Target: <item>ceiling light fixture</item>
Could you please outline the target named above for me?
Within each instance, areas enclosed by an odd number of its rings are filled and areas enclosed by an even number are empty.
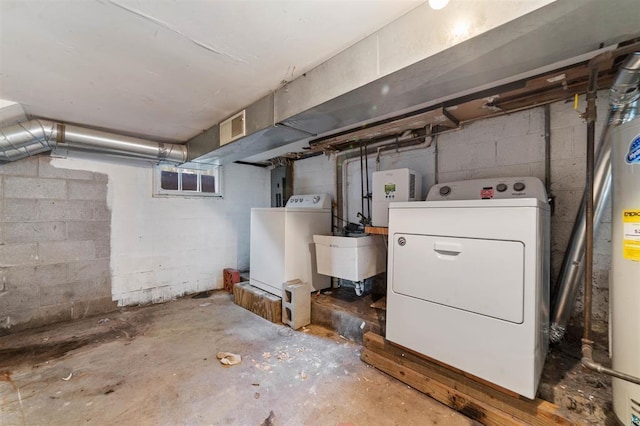
[[[428,0],[428,3],[431,8],[435,10],[439,10],[443,8],[448,4],[449,0]]]

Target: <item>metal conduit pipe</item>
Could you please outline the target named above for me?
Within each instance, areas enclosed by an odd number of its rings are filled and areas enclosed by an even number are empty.
[[[57,147],[106,154],[113,154],[138,159],[169,162],[179,164],[187,161],[187,149],[184,145],[155,142],[81,127],[80,126],[63,124],[48,120],[35,119],[27,122],[0,128],[0,161],[14,161],[54,149]]]
[[[571,236],[551,298],[550,339],[551,343],[560,343],[564,337],[578,290],[585,272],[586,208],[587,188],[585,192],[572,230]],[[638,82],[629,68],[623,68],[624,72],[619,73],[610,92],[612,100],[610,111],[600,137],[600,141],[594,167],[593,184],[593,232],[596,233],[611,193],[611,142],[608,137],[610,127],[629,121],[634,115],[638,108],[637,103],[633,104],[626,102],[614,102],[613,99],[624,99],[623,95]],[[623,54],[631,53],[640,48],[640,42],[601,54],[590,60],[590,67],[597,68],[601,64]]]
[[[598,61],[594,60],[590,65],[589,87],[587,95],[588,104],[587,109],[587,177],[586,220],[586,260],[584,300],[584,332],[582,340],[582,365],[589,369],[606,374],[636,384],[640,385],[640,378],[626,373],[605,367],[593,360],[593,342],[591,338],[592,279],[593,247],[593,183],[594,171],[593,156],[594,134],[596,115],[595,99],[596,95],[596,85],[598,73]],[[640,52],[634,52],[625,62],[622,66],[611,90],[611,109],[627,111],[622,115],[628,120],[635,119],[637,114],[638,96],[638,91],[640,87]]]
[[[575,220],[568,246],[552,296],[552,309],[550,321],[550,340],[554,343],[559,343],[563,339],[577,293],[585,271],[585,244],[586,238],[585,201],[587,196],[586,189],[581,204]],[[604,207],[607,203],[611,192],[611,142],[607,136],[609,125],[608,123],[602,131],[593,180],[594,184],[594,232],[597,232],[597,228],[604,213]],[[613,122],[619,113],[611,112],[607,123]]]

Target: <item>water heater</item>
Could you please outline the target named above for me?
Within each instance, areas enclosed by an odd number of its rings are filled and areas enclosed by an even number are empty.
[[[613,369],[640,378],[640,116],[637,111],[640,98],[638,83],[640,79],[640,52],[634,54],[624,66],[626,72],[619,77],[617,83],[623,90],[616,92],[612,89],[612,108],[624,108],[620,123],[614,123],[610,134],[612,145],[611,163],[612,167],[612,223],[612,279],[610,287],[610,302],[611,352]],[[616,378],[612,378],[614,412],[622,425],[640,425],[640,385]]]
[[[407,168],[401,169],[387,170],[374,172],[372,176],[373,185],[372,196],[373,203],[372,218],[372,226],[388,227],[388,210],[390,202],[398,202],[415,201],[421,198],[421,175]]]

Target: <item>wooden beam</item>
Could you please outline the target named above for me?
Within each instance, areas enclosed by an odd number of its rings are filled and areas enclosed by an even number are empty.
[[[394,377],[423,392],[437,400],[487,425],[517,424],[538,425],[572,425],[580,423],[571,417],[570,413],[549,402],[539,399],[531,400],[512,393],[505,393],[487,382],[482,383],[449,368],[444,367],[386,341],[382,336],[369,332],[364,335],[364,348],[361,356],[362,360]],[[478,411],[478,415],[474,417],[468,414]],[[504,423],[511,420],[516,423]],[[460,401],[469,401],[461,404]]]
[[[364,348],[361,355],[363,361],[392,376],[432,398],[460,412],[468,417],[486,425],[497,425],[506,426],[527,424],[514,417],[474,398],[464,395],[453,388],[431,379],[412,369],[399,364],[393,359]]]
[[[282,299],[276,296],[250,285],[248,282],[242,282],[233,286],[234,303],[274,323],[282,323]]]
[[[366,226],[365,229],[365,233],[367,233],[377,235],[388,235],[388,228],[386,227],[380,227]]]

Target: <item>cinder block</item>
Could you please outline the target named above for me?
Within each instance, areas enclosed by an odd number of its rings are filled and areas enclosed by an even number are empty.
[[[110,277],[102,278],[91,281],[79,281],[70,283],[74,296],[74,300],[89,300],[95,298],[111,296],[111,292]]]
[[[452,172],[478,169],[496,166],[496,142],[492,140],[485,142],[451,147],[447,147],[445,143],[440,147],[439,160],[439,170],[442,172]]]
[[[93,203],[93,216],[95,220],[105,220],[110,221],[111,217],[111,211],[108,206],[106,202],[101,201],[97,201]]]
[[[2,216],[2,222],[22,222],[38,220],[38,213],[37,204],[38,200],[34,199],[27,199],[5,198],[3,203]]]
[[[559,190],[554,192],[555,199],[554,220],[558,222],[574,223],[575,219],[581,203],[582,203],[583,191],[579,190]]]
[[[30,324],[26,324],[26,328],[31,328],[42,325],[53,324],[59,322],[69,321],[73,319],[72,315],[71,304],[68,303],[58,305],[44,306],[39,307],[37,313],[37,317],[32,320]]]
[[[519,164],[515,165],[485,168],[471,171],[470,170],[468,179],[492,178],[499,177],[510,177],[529,176],[530,170],[529,164]]]
[[[37,157],[30,157],[21,160],[15,161],[0,165],[0,175],[13,176],[37,176],[38,166],[38,161]]]
[[[22,289],[13,289],[2,292],[0,292],[0,312],[10,312],[25,309],[34,308],[39,306],[38,289],[28,288]]]
[[[545,162],[535,162],[529,164],[530,172],[529,171],[529,176],[535,177],[539,178],[544,184],[545,177],[545,173],[546,167]]]
[[[18,309],[11,311],[0,311],[0,336],[19,331],[27,327],[19,325],[28,323],[32,319],[37,317],[38,308],[30,308],[22,310]],[[37,326],[42,324],[38,324]]]
[[[44,287],[40,289],[39,296],[39,306],[47,306],[65,304],[70,304],[75,298],[74,287],[72,283],[66,283],[53,286]]]
[[[67,183],[65,180],[57,179],[38,178],[16,177],[10,176],[4,179],[4,198],[11,198],[44,199],[65,199],[67,196]]]
[[[59,242],[43,242],[39,243],[39,254],[40,258],[43,263],[59,263],[95,259],[95,246],[93,241],[61,241]]]
[[[94,200],[98,201],[102,200],[106,200],[107,186],[105,183],[92,181],[91,182],[79,181],[68,181],[69,197],[70,200]]]
[[[611,253],[612,233],[612,223],[600,223],[597,231],[594,236],[594,253],[599,254],[607,255]]]
[[[594,270],[603,271],[607,271],[607,274],[611,267],[611,257],[612,257],[610,252],[606,253],[594,253],[594,261],[593,266]],[[606,287],[608,287],[608,283],[607,285]]]
[[[606,203],[603,207],[603,215],[601,221],[601,222],[605,222],[609,223],[612,222],[612,201],[610,196]]]
[[[30,243],[28,244],[4,244],[0,245],[0,267],[4,267],[18,265],[32,264],[38,262],[37,243]]]
[[[56,285],[68,282],[67,275],[67,264],[50,264],[48,265],[14,266],[15,267],[0,268],[0,281],[5,282],[7,290],[16,289],[32,288],[36,292],[39,287]]]
[[[67,238],[70,240],[106,240],[110,238],[110,222],[106,221],[69,221],[67,224]]]
[[[38,167],[39,165],[38,175],[41,177],[86,180],[93,180],[94,176],[94,173],[90,171],[77,170],[60,168],[55,167],[49,163],[51,163],[51,157],[40,157]]]
[[[561,190],[579,190],[583,191],[584,187],[586,168],[585,162],[582,160],[571,159],[563,160],[551,160],[551,175],[552,177],[551,188],[554,193]]]
[[[570,237],[573,226],[573,222],[563,222],[555,221],[552,216],[551,223],[551,250],[559,252],[564,253],[567,247]]]
[[[78,300],[73,302],[71,313],[73,320],[95,315],[112,312],[116,310],[117,306],[116,302],[112,300],[111,295],[98,298],[93,298],[89,300]]]
[[[472,171],[467,170],[465,171],[447,172],[439,173],[439,183],[454,182],[454,181],[467,180],[471,178]]]
[[[92,260],[68,263],[68,282],[85,282],[89,283],[110,277],[110,264],[109,259],[95,259],[97,260]]]
[[[10,222],[3,225],[5,243],[24,243],[50,241],[60,241],[66,239],[66,227],[64,222]]]
[[[287,282],[283,284],[282,311],[282,322],[294,329],[298,329],[310,323],[311,315],[311,310],[310,287],[308,283],[303,283],[299,280]]]
[[[94,213],[93,202],[89,201],[47,200],[38,200],[37,202],[38,220],[90,220],[94,218]]]
[[[534,134],[519,135],[507,138],[502,138],[497,140],[496,149],[497,149],[496,160],[497,164],[507,166],[517,164],[526,164],[544,160],[544,134],[536,133]]]
[[[569,126],[551,130],[551,158],[556,160],[563,159],[570,159],[575,157],[574,148],[574,127]]]
[[[95,172],[94,175],[94,180],[97,182],[102,182],[107,183],[109,178],[107,174]]]
[[[110,258],[110,239],[106,240],[98,240],[94,242],[95,244],[95,257],[98,258]]]
[[[551,121],[550,125],[552,130],[557,128],[578,126],[581,125],[585,125],[585,121],[580,116],[580,112],[573,110],[573,99],[562,102],[555,102],[550,105]],[[579,95],[579,104],[583,106],[582,111],[586,105],[586,104],[584,95]]]

